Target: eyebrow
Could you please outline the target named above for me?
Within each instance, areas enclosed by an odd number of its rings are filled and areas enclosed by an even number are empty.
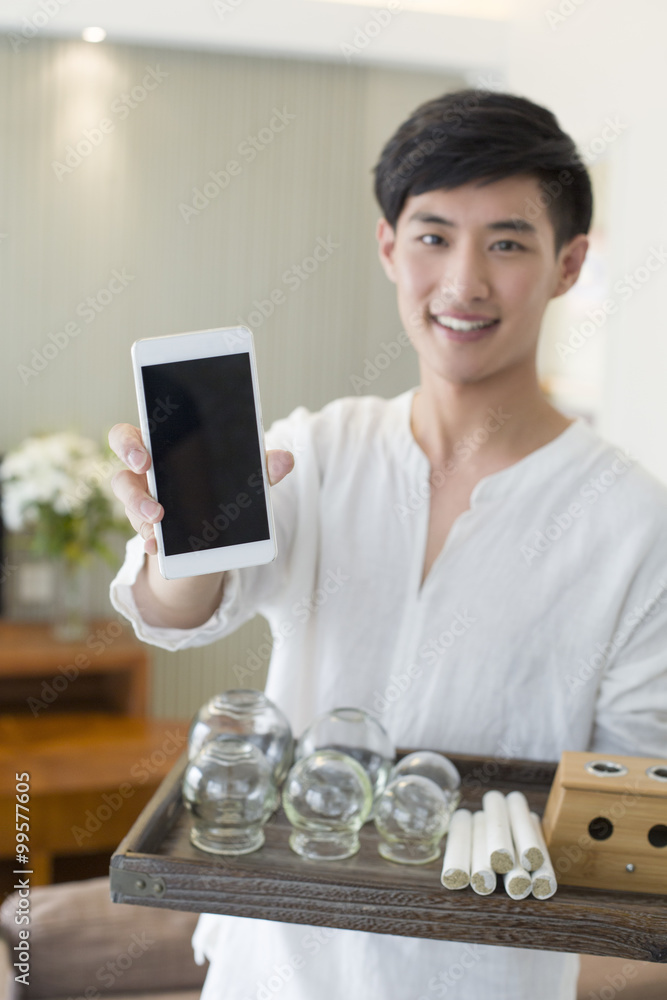
[[[502,231],[509,230],[516,232],[536,234],[537,230],[531,223],[519,216],[506,220],[501,220],[488,224],[486,228],[492,231]],[[409,217],[408,222],[417,221],[432,224],[436,224],[448,226],[456,228],[456,224],[452,221],[431,213],[418,211]]]

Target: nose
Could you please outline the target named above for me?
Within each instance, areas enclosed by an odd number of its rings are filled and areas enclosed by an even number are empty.
[[[455,247],[451,248],[444,263],[438,289],[438,297],[434,304],[436,308],[457,308],[463,311],[473,303],[486,300],[490,295],[490,281],[487,271],[487,264],[483,254],[472,242],[460,241]]]

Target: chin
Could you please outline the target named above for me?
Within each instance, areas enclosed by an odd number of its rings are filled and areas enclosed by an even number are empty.
[[[430,352],[426,352],[419,356],[421,375],[431,375],[444,380],[452,384],[464,385],[471,384],[481,381],[496,373],[500,368],[481,363],[475,363],[470,359],[465,363],[444,360],[441,355],[429,356]]]

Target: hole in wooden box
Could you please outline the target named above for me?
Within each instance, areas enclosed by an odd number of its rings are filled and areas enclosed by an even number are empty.
[[[654,847],[663,848],[667,846],[667,825],[661,824],[656,824],[649,830],[648,837],[649,841]]]
[[[589,823],[588,830],[591,837],[596,840],[600,841],[608,839],[613,834],[613,825],[609,819],[600,816],[595,818]]]
[[[595,775],[604,776],[611,775],[616,776],[626,774],[628,769],[625,766],[612,761],[603,761],[601,760],[588,763],[585,769],[590,773]]]

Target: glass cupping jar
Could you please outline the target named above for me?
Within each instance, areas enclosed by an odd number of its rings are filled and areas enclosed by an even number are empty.
[[[295,751],[296,761],[322,749],[337,750],[353,758],[368,775],[375,798],[381,794],[387,782],[395,757],[396,750],[388,734],[379,722],[367,712],[360,708],[343,707],[321,714],[308,726],[299,739]]]
[[[378,848],[380,854],[388,860],[404,864],[425,864],[438,858],[440,853],[440,842],[447,829],[450,817],[449,806],[442,789],[431,779],[414,774],[409,774],[390,781],[377,801],[375,808],[375,824],[381,838]]]
[[[293,830],[289,840],[290,846],[298,855],[313,860],[339,860],[352,856],[360,849],[359,830],[370,815],[373,801],[372,787],[366,772],[355,759],[336,750],[325,749],[306,756],[297,761],[290,771],[284,784],[282,794],[283,807]]]
[[[239,738],[222,741],[209,740],[186,767],[182,788],[184,803],[194,819],[189,838],[195,846],[206,852],[225,855],[245,854],[259,849],[265,842],[263,827],[275,806],[276,793],[271,766],[264,754],[252,743]]]
[[[294,750],[294,742],[290,724],[281,710],[261,692],[248,689],[232,689],[212,697],[199,711],[192,722],[188,738],[188,758],[193,759],[207,742],[213,740],[222,741],[242,738],[254,744],[264,755],[271,765],[275,787],[280,787],[292,763]]]

